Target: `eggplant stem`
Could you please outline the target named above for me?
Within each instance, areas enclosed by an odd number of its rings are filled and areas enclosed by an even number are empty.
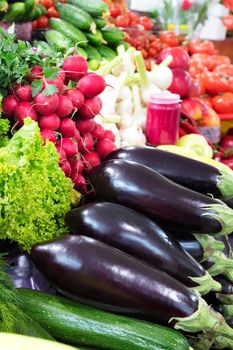
[[[224,199],[225,198],[233,196],[233,171],[229,171],[229,172],[223,169],[219,169],[220,175],[217,182],[217,186],[221,193]]]
[[[211,259],[214,263],[208,270],[208,271],[211,275],[212,276],[216,276],[223,273],[227,272],[229,275],[229,269],[233,270],[233,260],[226,257],[226,255],[222,252],[216,251],[211,255]],[[231,280],[232,282],[232,277]],[[232,276],[233,278],[233,275]]]
[[[223,305],[223,314],[225,318],[232,318],[233,316],[233,305]]]
[[[220,241],[218,241],[213,237],[209,235],[205,234],[194,234],[195,238],[198,240],[202,247],[204,251],[204,256],[202,260],[202,261],[206,261],[215,251],[224,251],[225,247],[224,243]]]
[[[174,318],[176,317],[171,318],[169,322],[176,321],[174,328],[178,330],[182,330],[190,333],[203,331],[212,333],[214,337],[222,336],[223,337],[231,340],[233,346],[233,329],[229,326],[227,324],[221,314],[215,312],[199,295],[199,302],[198,309],[190,316],[183,318]]]
[[[190,277],[190,279],[200,285],[191,289],[198,292],[202,295],[208,294],[210,291],[214,291],[216,292],[221,291],[222,288],[220,283],[214,280],[208,272],[206,270],[206,274],[204,276],[200,277]]]
[[[215,345],[217,349],[233,349],[233,344],[232,340],[219,336],[221,337],[216,337],[214,342],[214,346]]]
[[[221,302],[222,304],[233,305],[233,294],[221,294],[217,293],[216,296]]]
[[[230,208],[224,203],[220,201],[219,200],[219,204],[216,204],[204,206],[201,208],[207,211],[201,215],[205,216],[204,215],[210,216],[216,219],[221,225],[223,230],[213,235],[217,237],[228,235],[232,233],[233,229],[233,210]]]

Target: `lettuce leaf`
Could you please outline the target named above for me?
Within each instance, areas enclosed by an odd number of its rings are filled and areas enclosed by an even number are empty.
[[[27,118],[23,127],[18,131],[14,135],[5,147],[0,148],[0,239],[9,239],[18,243],[20,247],[29,252],[33,245],[57,237],[67,233],[67,229],[64,222],[64,215],[71,208],[72,190],[72,184],[70,179],[66,178],[58,164],[58,154],[53,144],[48,141],[44,147],[37,123]]]

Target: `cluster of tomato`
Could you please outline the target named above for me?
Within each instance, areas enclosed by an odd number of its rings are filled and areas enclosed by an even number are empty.
[[[43,29],[48,28],[48,24],[49,18],[53,17],[58,18],[59,16],[59,15],[54,5],[54,1],[52,0],[39,0],[39,3],[45,7],[47,11],[45,15],[41,15],[38,19],[32,22],[32,29],[40,28]]]

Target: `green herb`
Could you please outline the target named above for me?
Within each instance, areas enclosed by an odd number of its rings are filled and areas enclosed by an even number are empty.
[[[9,119],[3,117],[2,114],[2,101],[3,97],[0,93],[0,147],[2,147],[6,145],[9,140],[7,135],[9,131],[10,127],[10,123]]]
[[[42,80],[34,80],[31,85],[32,87],[32,96],[33,98],[40,92],[42,88],[43,82]]]
[[[56,85],[52,84],[46,84],[46,85],[45,89],[41,92],[46,96],[49,96],[55,94],[53,93],[58,92],[58,89]]]
[[[34,244],[48,240],[66,234],[68,231],[64,222],[64,216],[66,212],[70,210],[72,197],[72,184],[70,179],[66,178],[63,172],[58,165],[58,154],[55,147],[51,142],[43,143],[38,125],[29,118],[27,118],[23,127],[17,131],[6,146],[0,149],[0,239],[9,239],[18,243],[24,250],[29,251]]]

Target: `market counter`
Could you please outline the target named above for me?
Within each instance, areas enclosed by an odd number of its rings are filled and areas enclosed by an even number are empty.
[[[230,57],[230,58],[233,63],[233,38],[227,38],[226,40],[222,41],[216,41],[214,42],[217,49],[218,51],[219,49],[219,53]]]

